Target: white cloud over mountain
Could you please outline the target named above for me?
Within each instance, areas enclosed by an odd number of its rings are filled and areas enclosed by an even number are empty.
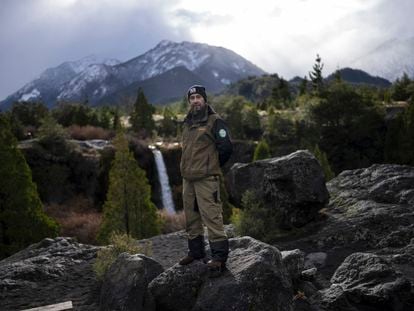
[[[306,74],[313,64],[316,52],[322,56],[327,73],[339,67],[347,66],[350,61],[367,54],[376,47],[394,38],[403,39],[414,37],[414,20],[410,16],[414,10],[414,2],[410,0],[348,0],[275,0],[271,1],[217,0],[202,1],[186,0],[61,0],[57,1],[47,0],[18,1],[5,0],[1,1],[0,19],[0,98],[7,96],[34,78],[45,69],[70,60],[79,59],[87,55],[93,54],[108,58],[116,58],[124,61],[146,51],[163,39],[178,41],[188,40],[226,47],[241,55],[269,72],[276,72],[287,78]]]

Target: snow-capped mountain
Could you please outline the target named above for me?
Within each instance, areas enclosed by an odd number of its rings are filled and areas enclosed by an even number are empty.
[[[83,72],[88,70],[89,66],[100,63],[104,66],[113,66],[120,63],[120,61],[115,59],[100,59],[94,55],[90,55],[79,60],[65,62],[56,67],[46,69],[39,77],[28,83],[12,95],[8,96],[4,101],[0,102],[0,107],[4,107],[6,108],[11,105],[14,101],[31,101],[40,100],[49,106],[52,106],[61,92],[63,85]]]
[[[405,71],[409,77],[414,78],[414,37],[406,39],[393,39],[386,42],[376,48],[367,54],[350,63],[353,68],[359,68],[370,73],[372,75],[380,76],[392,81],[394,81],[402,76]]]
[[[51,107],[58,101],[78,101],[87,99],[94,104],[100,104],[105,98],[105,103],[111,103],[111,99],[118,98],[124,89],[132,90],[130,86],[142,85],[152,89],[147,92],[154,95],[156,90],[162,90],[163,95],[158,94],[154,97],[149,96],[149,100],[156,100],[162,102],[177,96],[177,90],[181,88],[183,93],[189,86],[188,81],[203,81],[210,92],[220,91],[228,84],[248,76],[265,74],[263,70],[232,51],[221,47],[210,46],[206,44],[187,42],[178,43],[164,40],[152,49],[141,55],[122,63],[115,60],[101,62],[93,57],[88,57],[75,62],[67,62],[43,72],[38,79],[32,81],[0,103],[0,107],[10,106],[13,101],[41,100]],[[181,67],[182,69],[178,70],[182,83],[174,81],[176,74],[165,74]],[[168,85],[175,84],[174,92],[170,92]],[[163,77],[157,80],[157,76]],[[146,79],[151,82],[145,83]]]
[[[234,52],[225,48],[210,46],[206,44],[187,42],[186,41],[179,43],[163,40],[154,48],[144,54],[137,57],[117,66],[120,76],[125,80],[131,82],[143,80],[159,75],[176,67],[182,66],[195,73],[202,75],[205,80],[211,79],[222,85],[226,85],[247,75],[259,75],[265,72]]]
[[[114,91],[118,88],[124,86],[122,82],[117,80],[116,75],[116,71],[113,66],[109,66],[104,64],[92,64],[65,83],[59,88],[59,94],[57,97],[57,101],[83,100],[87,98],[100,98],[105,95]]]

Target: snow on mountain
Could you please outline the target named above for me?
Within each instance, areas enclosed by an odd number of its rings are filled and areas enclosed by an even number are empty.
[[[34,80],[6,99],[6,104],[16,100],[22,100],[24,94],[33,94],[29,98],[33,100],[35,96],[45,102],[48,106],[52,106],[58,101],[83,100],[87,99],[92,103],[98,103],[100,99],[113,92],[117,92],[134,83],[159,76],[176,68],[183,67],[207,83],[210,92],[219,91],[232,82],[239,80],[248,76],[265,74],[264,71],[231,50],[199,43],[185,42],[179,43],[163,40],[152,49],[143,54],[123,63],[116,60],[101,60],[92,55],[76,61],[66,62],[56,67],[45,70],[38,79]],[[158,83],[167,83],[164,78]],[[172,94],[166,94],[167,98]],[[34,88],[38,91],[33,93]]]
[[[163,73],[175,67],[183,66],[192,71],[201,65],[210,55],[207,45],[187,42],[177,43],[163,39],[157,46],[145,53],[119,66],[120,75],[124,76],[126,80],[134,81],[147,79]]]
[[[67,62],[66,62],[61,65],[67,65],[71,69],[77,74],[83,72],[83,71],[88,69],[89,66],[98,64],[102,64],[110,66],[113,66],[122,63],[118,60],[114,59],[104,59],[100,58],[95,55],[90,55],[75,61]]]
[[[27,101],[29,100],[38,98],[40,94],[40,93],[36,88],[34,89],[29,93],[24,94],[20,97],[19,101]]]
[[[87,67],[72,79],[61,86],[59,95],[57,96],[57,100],[80,100],[84,99],[89,96],[96,97],[101,97],[105,95],[109,88],[104,85],[106,80],[113,74],[113,68],[104,64],[94,64]]]
[[[394,81],[402,76],[405,71],[411,78],[414,78],[414,37],[406,39],[393,39],[386,42],[376,48],[367,54],[351,62],[351,67],[361,69],[371,74],[383,77],[391,81]]]
[[[263,70],[257,67],[239,55],[230,50],[205,44],[189,42],[186,41],[179,43],[163,40],[157,46],[145,53],[118,66],[119,74],[124,80],[131,82],[143,80],[159,75],[177,67],[182,66],[193,72],[205,74],[203,67],[208,67],[213,69],[208,74],[212,79],[216,80],[221,84],[221,79],[232,81],[246,76],[247,72],[250,75],[259,75],[265,73]]]
[[[65,62],[55,67],[47,69],[43,72],[34,80],[25,85],[15,93],[7,97],[4,101],[0,102],[0,106],[7,108],[15,101],[42,100],[46,105],[50,107],[54,105],[58,96],[61,91],[64,84],[69,82],[84,71],[88,71],[90,66],[97,64],[112,66],[119,64],[121,61],[114,59],[101,59],[93,55],[90,55],[79,60]]]

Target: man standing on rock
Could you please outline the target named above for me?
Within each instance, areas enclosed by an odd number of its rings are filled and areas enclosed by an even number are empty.
[[[224,270],[229,250],[228,239],[223,227],[222,205],[220,197],[220,185],[221,167],[230,158],[232,151],[232,145],[226,124],[218,115],[207,102],[207,95],[204,87],[200,85],[193,85],[186,94],[191,108],[184,121],[182,140],[182,155],[180,167],[183,178],[183,202],[186,221],[186,229],[188,236],[188,255],[180,260],[179,265],[186,265],[196,260],[204,260],[206,256],[204,246],[204,234],[203,223],[207,228],[212,258],[207,264],[210,271],[220,273]]]

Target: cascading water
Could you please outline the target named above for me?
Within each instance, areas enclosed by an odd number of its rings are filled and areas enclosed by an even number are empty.
[[[162,154],[159,150],[154,147],[152,147],[152,152],[153,152],[157,168],[159,180],[160,181],[162,196],[162,202],[165,210],[170,214],[174,214],[175,212],[175,208],[174,203],[172,197],[171,189],[169,184],[169,180],[166,169]]]

